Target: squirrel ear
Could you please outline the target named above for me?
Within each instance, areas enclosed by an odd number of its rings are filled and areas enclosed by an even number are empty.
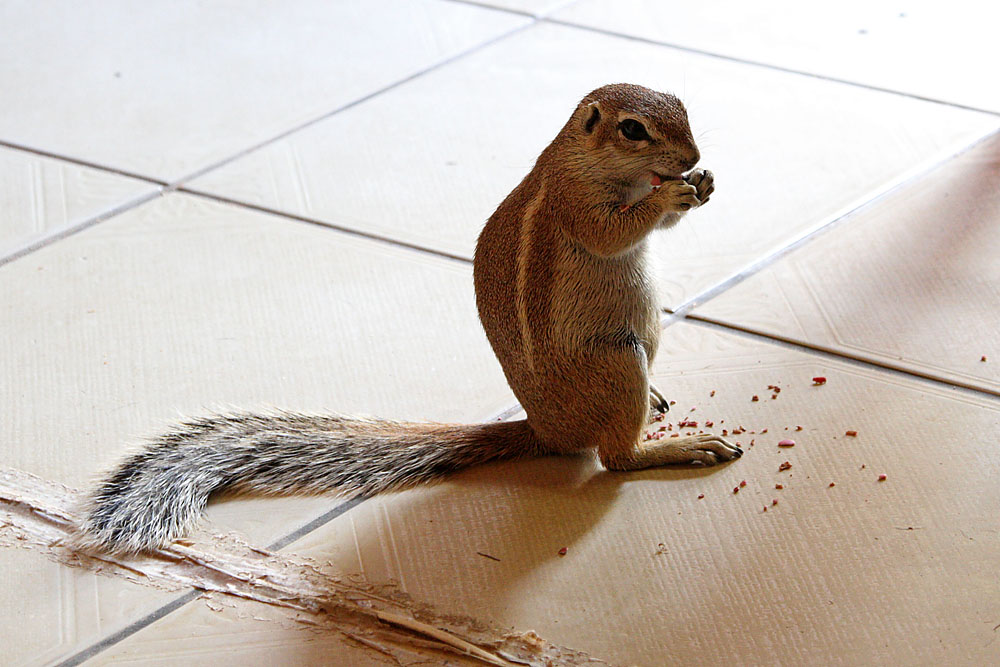
[[[597,101],[591,103],[585,108],[583,129],[585,133],[589,134],[592,133],[597,124],[601,120],[601,110]]]

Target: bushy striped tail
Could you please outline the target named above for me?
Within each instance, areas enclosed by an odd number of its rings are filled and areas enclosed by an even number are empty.
[[[204,418],[182,424],[178,429],[158,438],[143,450],[127,459],[89,495],[82,532],[83,543],[113,552],[134,553],[152,550],[183,534],[199,518],[211,494],[224,489],[271,495],[326,492],[373,494],[429,481],[460,469],[498,459],[539,454],[536,439],[525,421],[462,425],[398,422],[383,420],[281,413],[272,415],[241,414]]]

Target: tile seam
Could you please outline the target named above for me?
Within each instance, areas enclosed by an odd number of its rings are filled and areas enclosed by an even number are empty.
[[[95,642],[89,646],[56,663],[57,667],[72,667],[91,659],[177,610],[198,599],[202,594],[202,590],[194,589],[161,606],[117,631]],[[359,505],[369,498],[359,494],[343,502],[275,541],[266,548],[270,551],[277,551],[325,525],[334,519]]]
[[[1000,110],[994,110],[911,93],[821,74],[739,57],[634,35],[541,15],[537,20],[549,24],[578,29],[637,42],[664,47],[755,67],[837,83],[921,101],[992,116],[1000,118]]]
[[[902,376],[912,380],[929,383],[941,389],[956,390],[982,398],[994,400],[1000,399],[1000,391],[991,390],[976,385],[943,378],[927,373],[922,373],[886,362],[868,358],[846,354],[840,351],[816,344],[809,344],[799,340],[774,334],[763,333],[747,327],[743,327],[700,315],[690,314],[683,319],[688,323],[703,328],[718,330],[722,329],[729,333],[802,353],[818,356],[870,369]]]
[[[814,224],[762,258],[758,259],[680,304],[675,308],[665,308],[669,312],[684,318],[696,308],[720,296],[733,287],[762,271],[791,253],[818,238],[850,222],[855,216],[903,188],[914,183],[958,157],[974,149],[1000,134],[1000,128],[993,128],[971,141],[962,142],[911,168]]]

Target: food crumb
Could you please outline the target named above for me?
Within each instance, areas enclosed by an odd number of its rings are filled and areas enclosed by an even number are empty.
[[[829,488],[830,486],[831,488],[835,486],[835,482],[830,482],[829,484]]]
[[[761,431],[761,434],[766,434],[768,431],[768,429],[766,428]]]
[[[878,476],[878,480],[876,481],[882,482],[887,480],[887,475],[883,474],[879,474]]]
[[[987,357],[986,355],[982,355],[980,360],[981,362],[985,362],[987,361]]]
[[[768,507],[765,505],[763,508],[763,512],[767,512],[768,511]]]
[[[790,462],[786,461],[779,465],[779,472],[784,471],[789,469],[793,466]]]
[[[776,489],[780,490],[784,488],[782,484],[778,483],[779,484],[775,484],[775,489]]]
[[[752,402],[756,402],[759,401],[759,397],[757,395],[753,395],[751,400]]]
[[[704,425],[710,428],[714,426],[714,422],[712,421],[706,421]]]
[[[772,394],[771,399],[773,400],[777,398],[777,394]]]
[[[716,393],[715,389],[710,392],[710,397],[714,397]]]
[[[817,376],[812,378],[812,383],[813,381],[814,386],[817,386],[825,384],[827,380],[826,377],[821,376]]]
[[[676,404],[676,401],[674,400],[670,400],[669,403],[671,406]]]
[[[847,430],[845,433],[846,436],[855,437],[857,436],[857,431],[855,430]]]
[[[739,492],[740,488],[741,487],[737,486],[733,488],[733,493],[736,494]]]
[[[744,487],[745,487],[747,483],[746,480],[742,480],[739,484],[739,487],[743,488]]]
[[[784,439],[778,442],[778,447],[792,447],[796,444],[794,440],[788,439]]]
[[[560,556],[564,556],[566,555],[568,550],[567,547],[563,547],[558,550],[558,555]]]
[[[698,498],[699,500],[704,498],[706,494],[702,493],[698,495]]]
[[[778,504],[778,499],[773,499],[771,504],[774,506]]]
[[[796,426],[795,429],[795,431],[802,431],[803,429],[803,427],[801,426]]]

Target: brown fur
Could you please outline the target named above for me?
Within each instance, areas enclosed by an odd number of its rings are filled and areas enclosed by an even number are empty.
[[[235,489],[260,493],[355,491],[371,494],[428,480],[458,469],[492,460],[596,448],[605,467],[622,470],[672,463],[713,464],[740,456],[742,450],[713,435],[678,438],[643,446],[639,440],[651,406],[665,411],[663,396],[648,384],[648,370],[658,348],[659,313],[647,267],[646,238],[652,230],[673,225],[684,212],[707,201],[713,189],[712,173],[698,169],[682,177],[700,159],[681,103],[675,97],[633,85],[619,84],[599,88],[583,99],[556,139],[544,150],[530,173],[495,211],[479,238],[473,267],[479,316],[510,384],[527,413],[527,421],[473,425],[412,424],[329,415],[241,414],[194,420],[165,435],[122,463],[89,497],[82,540],[105,549],[132,552],[152,549],[186,530],[215,490]],[[650,139],[626,139],[625,122],[640,123]],[[649,189],[654,175],[664,183],[657,189]]]

